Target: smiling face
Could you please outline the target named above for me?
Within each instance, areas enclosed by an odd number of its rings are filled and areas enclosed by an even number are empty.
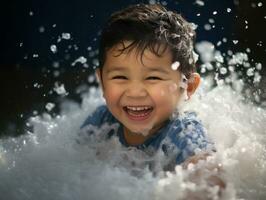
[[[126,133],[140,133],[143,135],[148,136],[152,134],[161,127],[164,123],[169,118],[176,108],[182,94],[182,90],[180,87],[180,81],[181,75],[179,71],[171,69],[172,61],[172,53],[167,49],[160,58],[147,49],[145,50],[141,61],[141,57],[135,48],[130,52],[124,51],[120,56],[121,43],[108,50],[106,54],[106,60],[101,72],[98,68],[98,77],[101,77],[101,82],[104,96],[108,108],[115,118],[123,124]],[[124,42],[125,47],[131,43],[129,42]]]

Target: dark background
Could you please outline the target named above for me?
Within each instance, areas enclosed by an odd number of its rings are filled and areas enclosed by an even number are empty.
[[[28,117],[44,112],[46,103],[52,102],[58,105],[65,97],[79,103],[80,98],[76,88],[81,85],[87,86],[95,85],[95,82],[88,82],[88,76],[93,73],[94,59],[96,58],[99,33],[104,22],[112,12],[134,3],[146,3],[150,1],[126,0],[106,0],[90,1],[68,0],[40,1],[36,0],[28,1],[1,1],[0,59],[0,136],[7,135],[17,135],[23,133],[25,121]],[[215,44],[223,38],[227,38],[227,42],[216,48],[223,52],[228,50],[243,51],[247,48],[251,49],[249,56],[252,63],[261,62],[263,67],[261,73],[263,78],[259,86],[261,98],[266,98],[265,91],[265,67],[266,61],[265,57],[266,15],[266,5],[263,1],[247,0],[204,0],[205,6],[198,5],[195,0],[169,0],[160,2],[167,3],[167,7],[182,13],[185,18],[198,25],[197,34],[197,41],[208,40]],[[63,83],[68,93],[66,96],[58,95],[53,89],[56,81],[59,85]],[[203,28],[210,18],[215,19],[215,28],[208,31]],[[87,58],[87,67],[79,63],[74,66],[70,65],[81,56]],[[71,39],[58,41],[62,33],[71,33]],[[53,53],[50,48],[53,44],[57,46],[57,53]],[[56,106],[52,113],[58,112],[59,108]],[[239,40],[235,45],[232,40]],[[227,12],[227,8],[231,8],[231,12]],[[217,14],[213,15],[214,10]]]

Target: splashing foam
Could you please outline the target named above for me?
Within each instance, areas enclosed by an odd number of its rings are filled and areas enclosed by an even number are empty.
[[[114,137],[106,141],[102,129],[96,129],[94,135],[83,134],[80,130],[80,126],[88,114],[93,112],[96,107],[104,102],[100,90],[92,87],[87,94],[82,94],[83,101],[81,105],[65,102],[62,106],[62,114],[52,118],[48,113],[31,118],[27,125],[32,127],[32,131],[18,138],[0,139],[0,194],[5,199],[38,199],[42,200],[51,199],[66,200],[78,199],[82,200],[88,199],[92,200],[107,199],[115,200],[124,199],[183,199],[197,197],[197,199],[217,199],[218,188],[207,185],[205,178],[213,172],[203,170],[201,178],[196,182],[191,180],[191,176],[199,169],[210,163],[218,163],[226,171],[223,175],[227,186],[221,199],[266,199],[266,144],[265,129],[266,113],[265,109],[255,106],[251,103],[244,103],[240,88],[236,91],[223,83],[213,88],[214,77],[210,76],[203,79],[201,86],[198,91],[183,109],[196,111],[216,145],[218,152],[206,161],[201,161],[197,166],[189,165],[186,171],[180,166],[175,167],[175,172],[162,172],[160,165],[166,160],[161,152],[152,157],[136,149],[122,147],[117,138]],[[157,161],[154,172],[149,170],[146,163]],[[117,129],[116,125],[102,127],[107,128]],[[242,80],[235,80],[236,85]]]

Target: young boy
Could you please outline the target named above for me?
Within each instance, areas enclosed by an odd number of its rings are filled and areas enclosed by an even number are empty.
[[[178,106],[184,100],[189,99],[198,87],[200,80],[199,74],[195,73],[195,64],[196,60],[193,51],[193,44],[195,36],[195,32],[192,25],[178,14],[174,12],[166,10],[163,6],[157,4],[153,5],[138,4],[130,6],[113,14],[107,23],[102,32],[99,51],[99,67],[96,71],[103,93],[107,105],[101,106],[90,116],[89,116],[82,127],[84,128],[90,125],[100,127],[105,124],[118,124],[117,131],[107,131],[106,135],[110,135],[116,134],[122,144],[127,147],[134,147],[143,151],[150,150],[156,151],[162,150],[166,156],[171,157],[171,161],[167,164],[166,169],[172,169],[176,165],[185,162],[189,157],[191,162],[195,162],[195,159],[190,158],[196,154],[205,155],[213,149],[212,143],[208,140],[204,129],[201,123],[196,118],[195,113],[187,113],[182,117],[178,112]]]

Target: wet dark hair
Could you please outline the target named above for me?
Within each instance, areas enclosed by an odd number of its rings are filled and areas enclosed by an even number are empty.
[[[107,51],[116,45],[120,43],[124,46],[120,51],[121,55],[125,50],[130,51],[135,48],[141,53],[141,61],[145,49],[148,49],[156,55],[160,57],[165,51],[169,47],[172,54],[173,62],[178,61],[180,64],[179,70],[188,77],[195,69],[195,60],[193,56],[193,47],[196,35],[192,25],[185,20],[181,15],[173,11],[169,11],[163,6],[159,4],[137,4],[135,5],[131,5],[119,11],[113,13],[102,30],[100,41],[99,54],[99,67],[102,68],[105,62]],[[132,43],[125,48],[123,41],[132,41]],[[161,47],[163,47],[163,51],[161,51]]]

